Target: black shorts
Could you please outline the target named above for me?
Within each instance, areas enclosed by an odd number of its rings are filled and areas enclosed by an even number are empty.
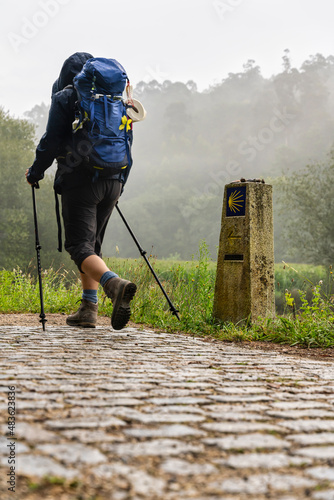
[[[100,179],[80,187],[67,190],[61,194],[62,207],[62,211],[65,233],[65,248],[69,253],[81,272],[81,265],[84,260],[91,255],[97,255],[102,257],[101,248],[107,224],[121,193],[122,184],[119,180],[105,179]]]

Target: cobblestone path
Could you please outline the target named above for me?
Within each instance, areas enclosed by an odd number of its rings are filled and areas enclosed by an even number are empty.
[[[69,329],[65,327],[49,327],[45,333],[38,328],[0,327],[1,442],[0,499],[115,500],[184,500],[267,500],[334,500],[334,369],[332,363],[243,348],[237,345],[206,341],[188,336],[142,331],[132,328],[115,333],[103,327],[92,330]],[[15,436],[7,435],[9,387],[15,387]],[[10,466],[8,462],[12,455],[15,459],[15,493],[9,490]]]

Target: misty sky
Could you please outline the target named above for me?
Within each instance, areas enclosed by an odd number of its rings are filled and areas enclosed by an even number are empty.
[[[76,51],[90,52],[95,56],[115,58],[122,63],[134,85],[140,81],[162,80],[182,81],[195,80],[200,91],[220,81],[230,73],[240,72],[248,59],[254,59],[261,69],[263,76],[268,77],[281,71],[283,51],[289,48],[293,66],[298,68],[311,55],[320,53],[326,57],[334,54],[333,40],[334,4],[332,0],[214,0],[126,0],[122,2],[111,0],[12,0],[8,3],[2,0],[0,21],[1,37],[0,106],[17,117],[22,116],[23,112],[42,102],[49,104],[52,83],[57,78],[64,59]]]

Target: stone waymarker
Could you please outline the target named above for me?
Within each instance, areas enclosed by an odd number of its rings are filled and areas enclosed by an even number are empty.
[[[236,323],[243,320],[254,320],[259,316],[265,317],[274,316],[274,263],[273,228],[272,186],[261,182],[246,182],[234,182],[225,186],[216,280],[213,314],[216,319]]]

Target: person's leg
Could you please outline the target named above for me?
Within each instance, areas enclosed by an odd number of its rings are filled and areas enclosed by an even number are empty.
[[[111,321],[111,323],[114,329],[119,330],[125,327],[129,320],[131,314],[130,303],[136,292],[136,285],[129,281],[120,278],[108,268],[103,260],[98,255],[91,255],[84,260],[81,264],[81,269],[84,274],[81,273],[81,277],[84,290],[83,297],[85,293],[85,287],[93,287],[101,283],[106,294],[112,301],[113,305],[113,311]]]
[[[82,294],[82,299],[89,300],[97,305],[98,300],[97,291],[100,283],[102,286],[111,278],[118,277],[118,275],[109,270],[109,269],[104,262],[99,256],[95,255],[91,255],[85,259],[81,265],[82,272],[80,272],[80,278],[81,280],[83,293]]]
[[[82,293],[81,304],[79,308],[75,313],[68,316],[66,320],[67,324],[71,326],[75,326],[88,327],[95,328],[97,322],[98,304],[98,299],[97,292],[99,283],[92,278],[87,275],[80,272],[80,276],[82,287]]]
[[[88,257],[81,265],[82,269],[95,279],[99,279],[100,283],[103,287],[105,294],[112,300],[113,308],[111,323],[115,330],[120,330],[125,327],[130,318],[131,312],[130,307],[130,303],[136,292],[136,285],[130,281],[122,279],[108,269],[103,261],[98,262],[97,258]],[[117,202],[121,192],[121,186],[116,183],[106,181],[106,194],[97,207],[97,214],[96,218],[97,222],[95,251],[98,256],[102,257],[101,250],[102,244],[106,228],[113,209]]]
[[[80,276],[82,287],[82,300],[89,301],[93,303],[94,304],[98,304],[98,296],[97,292],[99,284],[99,283],[95,281],[95,280],[80,272]]]
[[[90,287],[94,288],[94,285],[98,285],[96,287],[97,290],[101,278],[104,273],[110,271],[104,261],[98,255],[94,254],[87,257],[85,259],[81,264],[81,269],[83,273],[81,277],[82,282],[86,285]]]
[[[102,275],[109,270],[102,258],[101,248],[106,227],[113,209],[119,198],[122,186],[119,181],[102,179],[77,189],[73,189],[62,194],[62,210],[65,232],[65,249],[70,253],[72,260],[74,260],[78,267],[80,272],[85,275],[84,282],[84,286],[90,286],[95,287],[93,281],[99,282]]]
[[[98,290],[99,282],[94,280],[95,279],[91,278],[87,275],[80,272],[80,277],[82,285],[82,288],[83,290],[88,289],[93,289]]]
[[[71,190],[70,194],[62,195],[62,210],[66,236],[65,247],[79,268],[83,291],[83,302],[85,306],[93,298],[91,303],[97,301],[97,291],[99,283],[103,286],[105,293],[113,301],[112,326],[118,330],[124,328],[130,317],[130,303],[136,291],[136,286],[127,280],[123,280],[110,270],[102,259],[101,247],[106,227],[112,211],[119,197],[121,190],[121,184],[116,181],[100,181],[79,190]],[[79,309],[77,313],[67,319],[68,324],[81,326],[80,321],[83,311]],[[96,308],[96,321],[97,319],[97,304],[93,304]]]
[[[62,194],[62,210],[65,232],[65,248],[69,253],[78,266],[82,287],[81,305],[75,313],[68,316],[66,323],[72,326],[95,327],[97,322],[98,304],[97,292],[99,284],[94,278],[80,271],[80,259],[84,256],[94,252],[96,225],[96,206],[100,200],[98,195],[91,190],[90,185],[71,190]]]

